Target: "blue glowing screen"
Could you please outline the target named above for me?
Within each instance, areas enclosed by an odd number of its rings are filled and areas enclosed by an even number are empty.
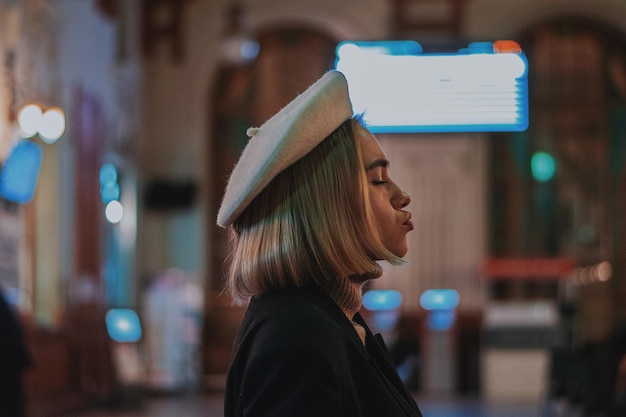
[[[457,291],[452,289],[431,289],[423,292],[420,298],[420,305],[427,310],[450,310],[456,308],[459,303],[459,295]]]
[[[365,308],[371,311],[380,311],[393,310],[399,308],[402,302],[402,297],[401,293],[395,290],[369,290],[363,296],[363,304]]]
[[[10,201],[23,204],[31,201],[35,192],[42,160],[42,151],[39,145],[25,140],[22,140],[14,147],[2,166],[0,173],[0,197]]]
[[[427,325],[430,330],[439,331],[445,331],[450,329],[454,324],[456,320],[456,315],[454,310],[434,310],[429,313],[427,317]]]
[[[528,128],[528,101],[527,60],[521,49],[513,52],[500,50],[491,42],[475,42],[456,53],[434,54],[424,54],[419,43],[412,41],[369,41],[359,42],[345,41],[337,46],[335,67],[346,76],[354,111],[358,114],[363,113],[368,129],[375,133],[523,131]]]
[[[131,309],[118,308],[116,309],[110,309],[106,314],[106,325],[109,336],[116,342],[136,342],[140,340],[142,336],[142,330],[138,315]]]

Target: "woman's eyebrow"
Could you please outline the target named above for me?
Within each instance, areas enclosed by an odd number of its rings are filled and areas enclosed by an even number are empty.
[[[378,159],[370,163],[366,168],[366,172],[378,167],[388,167],[389,165],[389,161],[385,159]]]

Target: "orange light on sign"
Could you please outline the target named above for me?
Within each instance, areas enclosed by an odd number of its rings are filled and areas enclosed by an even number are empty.
[[[521,53],[522,51],[521,47],[516,41],[510,40],[498,40],[493,43],[493,49],[495,53]]]

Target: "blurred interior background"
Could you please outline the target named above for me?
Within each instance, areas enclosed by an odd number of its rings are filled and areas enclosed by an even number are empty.
[[[415,40],[428,53],[453,53],[473,42],[516,41],[528,60],[528,129],[514,132],[413,132],[377,134],[393,163],[392,173],[411,195],[415,227],[406,266],[387,269],[385,276],[367,287],[372,304],[363,310],[372,325],[385,334],[408,386],[417,393],[481,398],[487,401],[561,401],[586,413],[609,413],[624,396],[626,291],[626,3],[622,0],[263,0],[0,0],[0,286],[8,301],[18,310],[32,362],[25,375],[27,406],[33,416],[56,416],[146,392],[172,393],[221,389],[242,308],[232,306],[222,290],[227,234],[214,223],[225,180],[247,138],[244,131],[263,122],[336,63],[336,48],[341,41]]]

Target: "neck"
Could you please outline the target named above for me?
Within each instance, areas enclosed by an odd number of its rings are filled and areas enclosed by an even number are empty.
[[[338,305],[350,321],[353,319],[356,313],[360,310],[362,303],[362,288],[363,281],[355,280],[348,278],[339,278],[330,285],[330,288],[327,288],[328,293]]]

